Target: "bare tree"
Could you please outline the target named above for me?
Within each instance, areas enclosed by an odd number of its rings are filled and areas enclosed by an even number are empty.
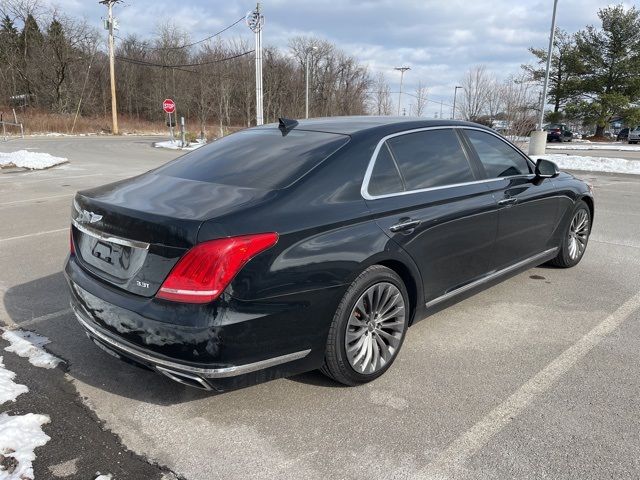
[[[379,72],[375,78],[370,94],[369,107],[369,112],[374,115],[385,116],[391,115],[393,110],[393,104],[391,98],[390,88],[383,73]]]
[[[472,67],[465,75],[461,83],[463,90],[460,101],[458,105],[459,112],[464,120],[473,121],[477,121],[485,112],[487,105],[488,98],[491,87],[491,79],[484,65]]]
[[[418,86],[415,91],[414,97],[414,103],[412,109],[412,114],[419,117],[423,116],[426,110],[428,99],[428,91],[427,87],[423,85],[421,81],[419,81]]]

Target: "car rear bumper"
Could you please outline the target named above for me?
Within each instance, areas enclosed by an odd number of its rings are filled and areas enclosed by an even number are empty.
[[[208,390],[225,391],[314,369],[322,365],[327,332],[340,295],[337,288],[307,292],[304,299],[297,296],[278,297],[257,302],[240,302],[227,298],[211,305],[186,305],[142,297],[119,290],[92,277],[70,257],[65,272],[71,291],[71,307],[88,336],[102,349],[121,359],[156,371],[178,382]]]

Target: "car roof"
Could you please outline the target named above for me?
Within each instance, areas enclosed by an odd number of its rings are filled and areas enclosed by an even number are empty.
[[[406,130],[438,126],[470,126],[487,128],[481,125],[469,122],[449,120],[430,120],[418,117],[409,117],[403,116],[399,117],[379,116],[343,116],[339,117],[329,117],[297,120],[299,124],[294,129],[351,135],[362,133],[372,130],[384,130],[385,135]],[[274,123],[265,125],[258,128],[278,128],[278,124]]]

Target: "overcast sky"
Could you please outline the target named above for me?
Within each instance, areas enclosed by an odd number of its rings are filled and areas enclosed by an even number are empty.
[[[412,68],[405,75],[405,87],[412,91],[419,81],[429,87],[429,98],[451,103],[453,89],[468,68],[483,63],[500,77],[519,72],[521,63],[531,62],[528,46],[546,47],[554,0],[266,0],[261,3],[265,19],[263,44],[286,47],[289,38],[296,35],[311,35],[329,40],[364,63],[374,72],[384,71],[393,91],[398,91],[399,73],[392,70],[394,66],[406,65]],[[240,0],[126,0],[114,7],[120,26],[119,36],[135,33],[144,36],[151,36],[158,24],[170,19],[190,32],[193,41],[205,37],[232,23],[254,7],[256,2]],[[611,2],[604,0],[558,0],[558,26],[572,33],[589,24],[598,24],[597,11]],[[95,0],[43,0],[44,4],[56,6],[66,14],[83,17],[98,26],[107,9]],[[228,37],[241,36],[252,41],[251,31],[242,23],[223,34]],[[431,102],[426,116],[432,116],[439,107]],[[410,97],[402,102],[409,108]]]

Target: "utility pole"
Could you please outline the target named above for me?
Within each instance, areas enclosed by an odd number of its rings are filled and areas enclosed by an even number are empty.
[[[453,105],[452,114],[452,120],[455,120],[456,108],[457,89],[461,89],[464,87],[459,86],[455,86],[454,95]]]
[[[547,55],[546,69],[545,76],[540,104],[540,109],[537,129],[531,133],[528,152],[530,156],[544,154],[546,150],[547,136],[543,129],[544,117],[544,107],[546,103],[549,77],[554,43],[556,20],[556,16],[558,0],[554,0],[551,28],[549,39],[549,43]]]
[[[109,34],[109,55],[110,75],[111,97],[112,121],[112,132],[115,136],[119,134],[117,114],[116,86],[115,81],[114,43],[114,37],[113,33],[114,27],[113,10],[113,5],[120,2],[122,0],[103,0],[98,3],[100,3],[108,6],[108,16],[107,23]]]
[[[255,62],[256,84],[256,124],[261,126],[264,122],[263,101],[262,74],[262,28],[264,24],[264,17],[261,13],[260,8],[260,3],[258,2],[255,10],[247,13],[245,20],[250,29],[255,33]]]
[[[541,104],[540,108],[539,123],[538,127],[540,131],[542,131],[544,119],[544,106],[546,102],[549,78],[550,74],[550,67],[552,58],[554,42],[555,32],[556,19],[556,15],[558,0],[554,0],[554,5],[553,9],[551,29],[550,33],[548,50],[546,66],[545,78],[543,86],[543,90]]]
[[[399,71],[401,72],[400,87],[399,93],[398,110],[398,116],[400,116],[401,110],[402,91],[403,81],[403,76],[405,72],[405,71],[410,70],[410,67],[404,66],[406,67],[395,67],[394,69]]]

